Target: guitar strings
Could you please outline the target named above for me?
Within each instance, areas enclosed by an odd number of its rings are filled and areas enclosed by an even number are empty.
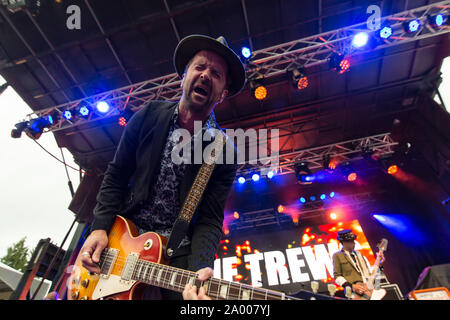
[[[183,291],[185,287],[181,284],[176,282],[178,275],[175,278],[175,283],[171,284],[172,280],[165,278],[174,272],[170,269],[176,269],[181,281],[185,279],[193,278],[195,282],[200,282],[199,287],[204,285],[204,282],[208,284],[207,294],[218,299],[223,298],[219,292],[221,279],[211,278],[203,282],[197,279],[194,272],[176,268],[153,262],[144,260],[138,260],[135,265],[132,272],[132,277],[135,278],[149,281],[170,289],[170,287]],[[241,291],[246,290],[251,291],[251,299],[255,299],[255,292],[257,296],[264,296],[265,298],[280,299],[283,295],[280,293],[274,292],[268,289],[254,287],[249,285],[233,282],[229,282],[227,296],[228,299],[239,299],[241,296]],[[102,270],[107,262],[111,263],[115,260],[114,267],[118,267],[118,272],[123,271],[125,264],[128,259],[118,256],[116,257],[107,251],[103,251],[101,255]],[[237,295],[229,292],[231,288],[237,289],[239,285],[239,292]],[[215,293],[211,291],[211,284],[217,285],[217,292]],[[155,272],[158,268],[161,273],[159,275]],[[145,276],[149,273],[149,269],[152,269],[149,277]],[[142,275],[143,266],[145,269]]]

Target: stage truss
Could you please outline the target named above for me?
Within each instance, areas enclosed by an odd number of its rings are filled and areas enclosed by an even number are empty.
[[[269,78],[285,73],[289,69],[295,67],[307,67],[327,63],[330,57],[334,53],[344,54],[350,56],[366,52],[352,47],[351,42],[353,35],[358,32],[365,31],[372,35],[376,30],[371,31],[367,29],[367,22],[362,23],[304,38],[253,52],[252,60],[246,65],[247,78],[251,79],[259,75]],[[74,120],[68,120],[62,117],[50,127],[45,129],[44,132],[58,131],[80,125],[84,123],[96,121],[118,115],[126,109],[136,111],[152,100],[178,100],[181,96],[180,77],[175,73],[145,81],[56,106],[37,111],[26,116],[25,122],[40,117],[57,113],[61,116],[64,111],[73,111],[85,105],[93,111],[98,101],[105,101],[111,106],[110,111],[104,114],[99,114],[95,112],[91,112],[88,117],[78,117]],[[450,10],[450,1],[443,1],[380,18],[380,25],[388,21],[393,29],[393,34],[389,39],[385,40],[374,49],[376,50],[441,35],[450,32],[450,26],[445,26],[435,30],[426,23],[427,15],[441,13],[447,15]],[[402,25],[404,21],[410,19],[419,19],[423,26],[417,33],[407,34]]]
[[[334,159],[341,163],[362,159],[366,156],[373,156],[377,158],[385,158],[394,154],[395,147],[399,144],[392,139],[389,133],[375,135],[312,148],[298,150],[284,154],[278,156],[278,165],[274,167],[273,151],[267,151],[268,157],[263,159],[259,159],[257,163],[252,165],[247,162],[239,165],[236,177],[243,176],[250,181],[250,174],[254,172],[265,174],[270,170],[274,170],[277,175],[292,173],[294,174],[294,169],[293,167],[295,163],[306,162],[310,170],[314,171],[326,168],[326,159],[330,160]]]

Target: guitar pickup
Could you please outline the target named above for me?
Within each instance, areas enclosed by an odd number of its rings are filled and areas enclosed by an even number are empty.
[[[135,269],[136,264],[138,261],[139,257],[139,253],[135,253],[131,252],[128,256],[124,267],[121,276],[121,280],[126,282],[130,281],[132,276]]]

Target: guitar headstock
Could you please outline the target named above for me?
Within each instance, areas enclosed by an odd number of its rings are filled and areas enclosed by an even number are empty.
[[[384,238],[383,238],[377,246],[379,249],[379,251],[385,251],[387,250],[388,240]]]

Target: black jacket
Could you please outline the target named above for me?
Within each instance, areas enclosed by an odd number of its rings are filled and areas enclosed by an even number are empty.
[[[156,180],[162,154],[170,126],[170,121],[177,106],[177,102],[152,101],[133,115],[123,133],[113,160],[109,164],[97,197],[97,204],[94,210],[94,220],[90,230],[102,229],[109,231],[114,221],[116,213],[125,217],[129,217],[143,206],[148,199],[151,189]],[[237,165],[216,164],[214,170],[191,222],[189,233],[191,237],[191,249],[188,258],[188,269],[195,271],[204,267],[212,267],[216,251],[222,235],[222,226],[226,201],[237,170]],[[185,175],[180,187],[180,205],[183,204],[201,164],[191,164],[186,167]],[[226,148],[224,148],[224,159],[226,159]]]

